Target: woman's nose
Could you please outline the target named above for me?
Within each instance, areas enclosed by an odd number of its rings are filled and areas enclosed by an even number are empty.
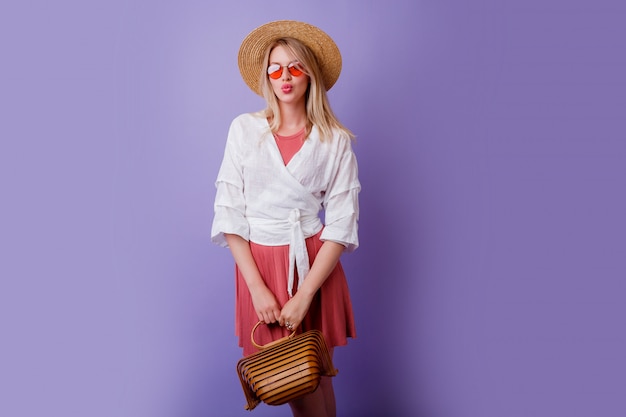
[[[283,80],[289,80],[293,77],[292,76],[288,68],[288,66],[283,66],[282,77]]]

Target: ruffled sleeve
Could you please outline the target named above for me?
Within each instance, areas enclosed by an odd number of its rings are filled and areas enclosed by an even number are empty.
[[[214,215],[211,234],[211,241],[223,247],[227,246],[224,234],[236,234],[249,241],[249,225],[245,215],[246,202],[244,197],[243,176],[240,148],[242,129],[241,124],[236,118],[230,127],[223,159],[215,184],[217,190],[214,205]]]
[[[344,245],[347,252],[352,252],[359,246],[358,231],[359,207],[358,197],[361,187],[358,178],[358,170],[357,161],[350,144],[349,138],[334,138],[344,141],[336,161],[337,165],[334,176],[325,194],[324,200],[325,214],[325,227],[321,235],[321,240],[330,240]]]

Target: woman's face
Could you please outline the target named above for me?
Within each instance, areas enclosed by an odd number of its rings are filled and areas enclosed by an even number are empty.
[[[309,77],[303,72],[301,72],[302,68],[291,54],[283,46],[279,45],[272,50],[269,56],[268,68],[274,66],[280,66],[279,71],[282,69],[282,73],[276,79],[268,75],[269,81],[276,96],[280,102],[294,104],[304,103],[305,95],[309,82]],[[293,76],[292,72],[295,74],[302,73]]]

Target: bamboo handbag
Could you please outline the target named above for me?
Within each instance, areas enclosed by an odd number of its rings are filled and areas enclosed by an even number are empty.
[[[252,344],[261,350],[239,360],[237,364],[237,370],[247,402],[245,410],[253,410],[261,401],[269,405],[281,405],[315,391],[320,383],[321,376],[335,376],[338,372],[334,367],[322,333],[317,330],[310,330],[296,336],[295,331],[288,336],[262,346],[257,344],[254,339],[254,334],[259,325],[264,323],[259,321],[253,328],[251,334]]]

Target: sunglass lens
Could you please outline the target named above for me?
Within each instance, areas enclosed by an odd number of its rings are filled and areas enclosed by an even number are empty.
[[[292,76],[298,76],[302,75],[303,72],[299,64],[297,63],[293,63],[289,65],[288,68],[289,71]]]
[[[267,71],[270,78],[275,79],[279,79],[282,74],[282,70],[283,68],[279,65],[274,64],[269,66]]]

